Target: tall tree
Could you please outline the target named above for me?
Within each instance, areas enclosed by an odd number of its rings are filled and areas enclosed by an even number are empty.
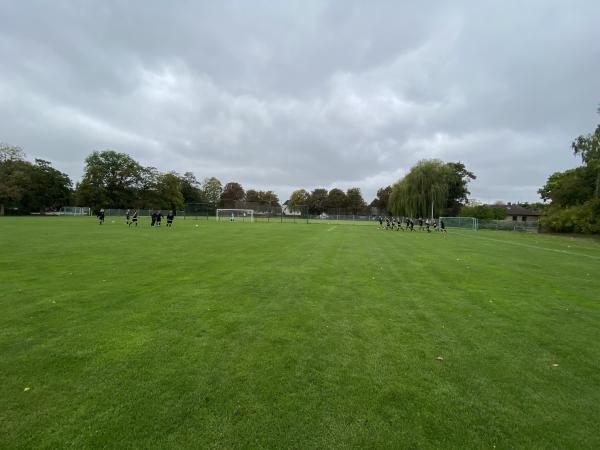
[[[261,199],[260,198],[259,192],[253,189],[248,189],[250,190],[246,191],[245,197],[245,201],[251,203],[260,203]]]
[[[360,188],[356,187],[348,188],[346,195],[347,199],[347,207],[351,210],[352,214],[356,214],[365,208],[366,204],[362,196]]]
[[[376,207],[383,212],[386,213],[388,212],[388,204],[392,189],[391,185],[383,188],[378,189],[377,193],[377,197],[371,202],[370,206]]]
[[[69,176],[53,168],[50,162],[40,159],[36,159],[35,164],[31,166],[30,186],[27,195],[27,209],[43,212],[47,209],[57,210],[61,207],[69,204],[72,191],[72,183]]]
[[[403,215],[415,217],[427,217],[432,214],[439,213],[448,203],[450,168],[440,160],[421,160],[413,167],[405,177],[393,186],[389,204],[392,213],[396,215]]]
[[[327,189],[321,188],[317,188],[312,191],[308,200],[308,204],[311,214],[320,214],[324,212],[326,208],[328,193]]]
[[[225,186],[221,194],[220,203],[222,207],[228,208],[234,208],[237,201],[242,201],[245,196],[245,192],[243,188],[240,183],[234,182],[228,182]]]
[[[31,171],[31,164],[24,160],[25,155],[20,147],[12,146],[5,144],[0,144],[0,215],[4,215],[6,206],[14,207],[18,207],[23,197],[27,191],[27,188],[30,183]]]
[[[575,155],[581,156],[583,163],[587,166],[594,170],[596,174],[594,194],[594,197],[600,198],[600,126],[599,124],[593,134],[582,135],[578,137],[573,141],[572,146]]]
[[[203,180],[201,189],[203,201],[209,204],[214,207],[216,207],[220,200],[223,189],[221,181],[215,177],[210,177]]]
[[[460,162],[450,162],[445,165],[448,167],[447,178],[447,183],[448,187],[447,192],[447,202],[442,214],[446,216],[457,216],[468,199],[469,191],[467,186],[469,182],[476,179],[476,177],[474,173],[466,169],[466,166]]]
[[[181,191],[183,198],[184,203],[202,203],[202,193],[200,188],[200,184],[192,172],[185,172],[183,176],[180,176],[180,181]]]
[[[327,196],[326,207],[329,208],[346,208],[347,204],[347,197],[345,193],[341,190],[337,188],[333,188],[335,189],[330,190]]]
[[[594,195],[596,176],[595,170],[589,167],[583,166],[561,172],[556,172],[551,175],[544,186],[537,191],[544,201],[550,201],[553,206],[562,208],[582,204],[592,198]]]
[[[306,206],[308,203],[309,196],[308,192],[304,189],[299,189],[292,192],[289,201],[289,205],[293,211],[294,210],[301,206]]]
[[[159,176],[157,187],[158,196],[160,203],[159,207],[162,209],[178,210],[183,208],[184,202],[184,198],[180,188],[181,184],[181,181],[180,177],[173,173],[167,173]]]
[[[258,192],[259,200],[261,203],[266,205],[278,207],[279,205],[279,199],[277,195],[277,194],[272,191],[260,191]]]
[[[142,168],[139,163],[128,155],[110,150],[95,151],[86,158],[83,178],[76,189],[79,202],[93,207],[126,208],[135,203],[138,185],[142,180]]]

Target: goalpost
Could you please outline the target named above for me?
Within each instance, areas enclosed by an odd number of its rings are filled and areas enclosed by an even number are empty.
[[[62,207],[59,211],[58,215],[75,216],[90,216],[91,214],[91,208],[87,207]]]
[[[232,221],[239,221],[237,220],[245,221],[254,222],[254,210],[250,209],[216,209],[216,220],[219,221],[227,220]]]
[[[478,229],[478,219],[474,217],[440,217],[439,221],[443,220],[446,228],[458,228],[476,230]]]

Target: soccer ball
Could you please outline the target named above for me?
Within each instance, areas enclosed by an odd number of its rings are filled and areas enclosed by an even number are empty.
[[[198,223],[197,225],[196,223],[195,227],[199,227]]]
[[[113,219],[111,223],[113,223],[114,225],[115,221]]]

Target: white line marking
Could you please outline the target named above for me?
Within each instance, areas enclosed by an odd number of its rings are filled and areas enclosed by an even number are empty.
[[[334,226],[330,228],[325,231],[329,231],[328,232],[333,230],[336,228],[337,228],[337,226]]]
[[[586,257],[600,260],[600,256],[591,255],[582,253],[573,252],[569,251],[537,246],[523,243],[508,241],[487,237],[477,235],[476,238],[481,239],[497,242],[509,244],[533,249],[550,251],[555,253]],[[460,233],[453,233],[454,235],[465,236],[464,234],[459,232]]]

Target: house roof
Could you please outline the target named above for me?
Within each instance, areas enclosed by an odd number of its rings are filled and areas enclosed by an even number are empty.
[[[523,206],[515,204],[509,204],[505,205],[489,205],[490,207],[497,208],[501,208],[506,209],[507,215],[526,216],[539,216],[543,215],[539,211],[523,207]]]

